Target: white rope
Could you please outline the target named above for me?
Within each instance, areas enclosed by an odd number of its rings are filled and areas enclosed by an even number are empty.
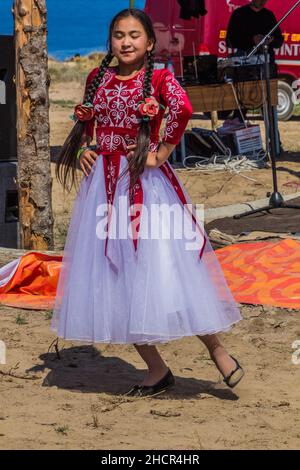
[[[266,159],[267,153],[263,150],[259,151],[258,153],[254,154],[254,159],[249,158],[249,156],[243,155],[238,155],[232,156],[229,148],[230,155],[215,154],[210,157],[206,157],[198,155],[185,157],[183,161],[183,165],[186,170],[213,171],[211,172],[220,171],[226,171],[238,173],[242,171],[248,171],[256,169],[265,168],[266,166]],[[196,160],[193,167],[187,165],[187,161],[191,159]]]

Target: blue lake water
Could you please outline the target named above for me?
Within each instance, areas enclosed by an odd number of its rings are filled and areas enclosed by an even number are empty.
[[[48,38],[47,40],[49,55],[58,59],[62,60],[78,53],[82,55],[87,54],[93,51],[105,51],[109,24],[113,16],[119,11],[129,6],[129,0],[115,0],[111,1],[103,0],[47,0],[46,2],[48,13]],[[13,34],[13,17],[11,11],[14,0],[0,0],[0,34],[8,35]],[[134,5],[137,8],[144,8],[145,0],[135,0]]]

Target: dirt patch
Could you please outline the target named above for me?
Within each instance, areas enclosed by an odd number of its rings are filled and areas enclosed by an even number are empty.
[[[247,375],[233,392],[220,383],[220,377],[204,346],[194,337],[174,341],[160,347],[160,351],[176,377],[176,387],[168,393],[155,398],[126,398],[121,395],[135,383],[141,381],[145,371],[143,363],[132,345],[91,345],[59,340],[60,359],[53,348],[48,349],[54,338],[49,329],[50,323],[49,312],[16,309],[2,306],[0,310],[1,320],[0,337],[7,345],[7,364],[0,369],[12,375],[0,375],[1,408],[0,415],[0,449],[172,449],[299,449],[300,428],[299,379],[299,366],[292,364],[292,343],[300,338],[299,313],[282,309],[247,306],[242,307],[243,320],[228,333],[221,336],[229,351],[239,358]]]

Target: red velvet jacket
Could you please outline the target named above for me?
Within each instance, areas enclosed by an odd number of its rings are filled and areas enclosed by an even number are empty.
[[[139,130],[141,117],[137,109],[139,102],[143,100],[143,80],[145,72],[144,68],[132,78],[123,80],[116,77],[116,67],[109,67],[103,77],[94,98],[95,118],[86,123],[85,133],[93,139],[95,123],[96,127],[97,153],[103,155],[102,161],[104,170],[107,198],[108,204],[113,205],[120,168],[120,156],[128,154],[127,145],[136,143],[136,137]],[[168,108],[168,114],[162,140],[172,144],[178,144],[192,114],[192,107],[186,93],[170,71],[165,69],[153,71],[151,95],[155,97],[158,102]],[[183,205],[187,204],[186,198],[179,181],[169,162],[165,161],[159,168],[170,182]],[[165,110],[161,108],[159,112],[150,122],[151,133],[149,151],[157,151],[159,139],[159,132]],[[143,187],[140,177],[130,191],[130,203],[135,207],[143,202]],[[119,263],[117,252],[114,248],[114,244],[108,243],[110,237],[108,228],[108,235],[106,241],[105,253],[117,270]],[[137,249],[140,218],[140,210],[137,215],[131,215],[134,248]],[[204,233],[191,211],[191,216],[201,235],[203,241],[198,252],[201,259],[206,241]],[[96,75],[98,68],[94,68],[87,77],[86,88]]]
[[[96,122],[96,138],[98,150],[111,151],[120,150],[126,152],[127,145],[136,143],[136,138],[139,128],[141,118],[137,111],[138,102],[143,101],[143,81],[145,73],[144,67],[132,78],[123,80],[116,77],[116,67],[108,67],[94,96],[95,119],[86,123],[86,134],[93,138],[95,124]],[[186,93],[171,72],[166,69],[154,70],[152,80],[152,90],[151,95],[155,97],[157,101],[169,109],[162,141],[174,144],[178,144],[192,114],[192,107]],[[160,108],[160,112],[150,121],[151,135],[149,151],[156,151],[159,140],[159,132],[165,110]],[[90,83],[96,75],[98,68],[94,68],[88,75],[86,85]]]

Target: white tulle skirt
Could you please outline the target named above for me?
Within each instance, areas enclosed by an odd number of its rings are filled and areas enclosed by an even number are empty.
[[[105,253],[106,240],[99,231],[99,206],[107,202],[102,157],[101,153],[93,166],[94,171],[82,180],[74,205],[66,241],[51,325],[51,329],[60,337],[70,340],[79,340],[83,342],[153,344],[164,343],[187,336],[211,334],[229,330],[232,325],[242,319],[239,310],[226,283],[222,270],[207,237],[201,258],[198,249],[187,249],[191,241],[189,233],[179,237],[149,237],[151,206],[155,205],[180,206],[184,218],[190,217],[179,203],[178,196],[172,185],[161,170],[146,168],[140,178],[143,190],[143,204],[146,209],[142,211],[137,250],[131,237],[116,237],[110,239]],[[118,181],[114,201],[114,210],[118,217],[119,226],[129,224],[129,215],[119,201],[129,200],[128,176]],[[161,211],[157,222],[152,222],[170,230],[172,236],[178,227],[172,225],[166,212]],[[127,158],[121,155],[120,172],[127,167]],[[179,183],[187,201],[192,203],[184,187]],[[198,219],[198,224],[203,228],[202,222]]]

